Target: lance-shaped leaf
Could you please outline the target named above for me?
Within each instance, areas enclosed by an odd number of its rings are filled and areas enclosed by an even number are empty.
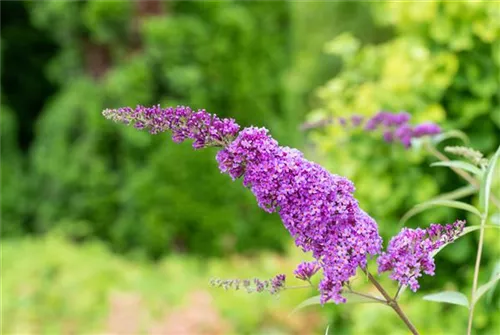
[[[456,238],[455,241],[460,238],[469,233],[480,229],[481,227],[478,225],[474,226],[470,226],[465,228],[464,229]],[[447,243],[445,244],[444,244],[434,251],[433,250],[432,255],[433,257],[448,245],[451,243]],[[500,229],[500,226],[492,225],[484,225],[484,227],[485,229],[490,228],[495,228]]]
[[[497,261],[494,267],[490,277],[490,281],[494,279],[496,275],[500,275],[500,261]],[[487,303],[490,304],[493,297],[493,294],[497,286],[495,284],[492,289],[488,290],[487,297]],[[498,280],[497,283],[498,285]]]
[[[427,295],[422,298],[425,300],[438,302],[454,304],[462,306],[469,308],[469,303],[467,297],[463,294],[459,292],[451,291],[445,291],[437,293],[428,295]]]
[[[450,131],[443,133],[433,137],[431,141],[435,144],[438,144],[448,139],[453,138],[461,139],[464,143],[468,144],[469,143],[469,139],[467,135],[463,132],[458,130],[450,130]]]
[[[497,150],[489,162],[485,174],[485,176],[482,181],[480,189],[480,207],[487,216],[492,182],[495,169],[497,161],[500,155],[500,145]]]
[[[489,290],[494,287],[494,286],[500,279],[500,274],[497,274],[493,279],[486,283],[480,286],[475,293],[474,296],[473,304],[476,304],[483,295]]]
[[[478,188],[472,185],[467,185],[458,189],[439,195],[433,199],[429,200],[431,201],[440,200],[454,200],[469,196],[476,193],[478,190]]]
[[[306,307],[314,305],[319,305],[320,303],[320,295],[316,295],[303,301],[296,306],[292,311],[290,314],[293,314],[299,310],[300,310]]]
[[[482,175],[483,171],[474,165],[470,163],[462,161],[456,160],[452,160],[454,161],[448,161],[436,162],[431,164],[431,167],[440,166],[452,168],[457,168],[471,173],[475,175],[480,176]]]
[[[350,292],[342,292],[342,296],[346,297],[346,304],[353,303],[380,303],[382,302],[375,299],[378,299],[382,300],[382,297],[373,296],[373,298],[358,295],[354,293]],[[290,314],[292,314],[304,308],[309,306],[322,304],[320,302],[320,295],[316,295],[303,301],[294,308]],[[332,303],[331,301],[326,303]]]
[[[474,207],[468,204],[462,202],[451,200],[434,199],[417,205],[410,210],[404,215],[400,221],[401,226],[412,217],[430,208],[438,206],[442,206],[460,209],[464,210],[481,217],[480,212]]]

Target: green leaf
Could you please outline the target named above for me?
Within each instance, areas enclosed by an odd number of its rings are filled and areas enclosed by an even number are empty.
[[[431,201],[440,200],[454,200],[472,195],[478,191],[478,188],[472,185],[468,185],[458,189],[439,195],[433,199],[429,200]]]
[[[477,225],[476,226],[472,226],[465,228],[459,236],[460,237],[461,237],[469,233],[470,232],[477,230],[479,230],[481,226]],[[500,229],[500,226],[494,225],[485,225],[483,226],[485,229],[489,228],[493,228]]]
[[[480,286],[475,293],[474,296],[473,304],[476,304],[483,295],[489,290],[494,287],[494,286],[500,279],[500,274],[497,274],[493,279],[486,283]]]
[[[494,279],[496,275],[500,275],[500,261],[497,261],[494,267],[490,277],[490,281]],[[488,304],[491,303],[491,299],[492,301],[494,290],[495,292],[496,285],[490,290],[488,290],[487,297],[487,302]]]
[[[292,311],[290,314],[291,315],[300,310],[306,307],[314,305],[319,305],[320,303],[320,295],[316,295],[303,301],[296,306]]]
[[[465,228],[464,229],[456,238],[455,241],[459,238],[460,238],[469,233],[473,231],[479,230],[482,227],[478,225],[474,226],[470,226]],[[445,247],[451,243],[446,243],[434,251],[432,253],[433,258],[438,253]],[[484,228],[495,228],[500,229],[500,226],[492,225],[484,225]]]
[[[485,173],[485,178],[483,178],[480,189],[480,207],[486,216],[488,212],[489,200],[495,167],[499,156],[500,156],[500,145],[497,150],[493,156],[489,161],[487,169]]]
[[[422,298],[425,300],[439,302],[454,304],[463,306],[469,308],[469,303],[467,297],[463,294],[459,292],[449,291],[444,291],[438,293],[427,295]]]
[[[409,219],[417,214],[422,212],[430,208],[438,206],[442,206],[460,209],[464,210],[481,217],[481,213],[474,207],[468,204],[462,202],[451,200],[434,199],[415,206],[410,210],[402,217],[400,221],[400,225],[404,225]]]
[[[440,166],[442,166],[452,168],[456,168],[464,170],[478,176],[482,175],[483,171],[477,167],[472,164],[463,161],[455,160],[454,161],[450,161],[436,162],[431,164],[431,167]]]
[[[328,335],[329,333],[330,324],[328,324],[326,330],[325,331],[325,335]]]
[[[448,139],[453,138],[461,139],[464,143],[468,144],[469,143],[469,139],[467,135],[463,132],[458,130],[451,130],[449,131],[433,137],[431,141],[435,144],[438,144]]]
[[[347,299],[346,303],[382,303],[378,301],[367,297],[362,296],[349,292],[342,292],[342,296],[343,296]],[[306,307],[314,305],[320,305],[320,295],[316,295],[303,301],[294,308],[290,314],[290,315]],[[375,298],[383,300],[382,297],[373,296]],[[330,300],[327,304],[332,303]]]

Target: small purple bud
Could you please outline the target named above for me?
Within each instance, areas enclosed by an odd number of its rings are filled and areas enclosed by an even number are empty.
[[[362,122],[363,120],[363,116],[359,115],[355,115],[351,116],[351,122],[354,127],[355,127],[359,126]]]
[[[320,268],[320,266],[318,262],[314,261],[315,262],[304,262],[299,264],[294,272],[295,276],[299,279],[305,281],[310,281],[313,275],[317,273]]]

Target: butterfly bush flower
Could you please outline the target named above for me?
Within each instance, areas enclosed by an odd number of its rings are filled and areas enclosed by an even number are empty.
[[[406,148],[411,148],[412,139],[427,136],[437,135],[441,132],[441,128],[437,125],[428,121],[414,126],[408,124],[412,116],[406,112],[394,113],[386,111],[381,111],[365,121],[364,126],[363,125],[364,117],[355,114],[350,117],[349,121],[345,118],[339,116],[339,124],[345,128],[351,127],[355,128],[363,126],[364,130],[368,132],[381,131],[383,139],[387,142],[391,143],[397,140]],[[304,130],[333,124],[334,118],[329,118],[313,124],[306,123],[302,127]]]
[[[388,127],[395,127],[403,125],[407,123],[410,119],[410,115],[405,112],[398,113],[394,113],[383,111],[381,111],[368,120],[365,126],[365,130],[375,130],[381,126]]]
[[[409,123],[411,116],[407,112],[393,113],[385,111],[381,111],[368,120],[364,128],[367,131],[371,131],[382,130],[384,140],[389,143],[394,141],[396,139],[407,148],[411,147],[411,140],[414,138],[419,138],[424,136],[440,134],[441,130],[439,126],[433,123],[428,122],[412,126]]]
[[[377,260],[379,274],[391,270],[390,278],[397,281],[402,285],[407,285],[414,293],[419,287],[418,278],[422,276],[422,272],[429,275],[434,275],[435,265],[433,257],[433,253],[442,246],[455,240],[463,230],[465,222],[459,220],[454,223],[445,225],[431,224],[429,228],[425,229],[416,228],[418,229],[403,228],[399,234],[391,239],[386,252],[383,252]]]
[[[103,111],[104,117],[128,124],[134,124],[136,128],[147,129],[153,133],[172,131],[174,141],[179,142],[189,138],[194,140],[193,147],[218,146],[224,148],[217,153],[216,159],[221,172],[226,173],[233,179],[242,178],[244,186],[250,189],[256,197],[259,206],[267,212],[277,212],[297,245],[305,252],[310,252],[323,270],[323,278],[319,285],[322,304],[331,300],[337,303],[341,303],[346,301],[342,294],[343,287],[356,273],[358,267],[366,268],[367,256],[380,253],[382,242],[376,222],[361,209],[353,195],[354,184],[346,178],[330,173],[319,165],[304,158],[302,153],[295,149],[279,146],[278,142],[270,136],[265,128],[248,127],[238,133],[238,125],[231,119],[220,119],[203,111],[194,112],[188,107],[182,107],[161,109],[158,105],[150,108],[139,106],[135,109],[127,108],[107,110]],[[263,286],[256,283],[257,291]]]

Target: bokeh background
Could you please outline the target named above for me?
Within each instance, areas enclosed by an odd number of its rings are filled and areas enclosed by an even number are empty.
[[[267,278],[285,272],[294,284],[292,272],[298,262],[310,258],[295,249],[278,216],[261,212],[250,192],[217,171],[213,150],[193,151],[189,144],[175,145],[166,134],[154,136],[108,122],[101,115],[102,109],[138,104],[187,105],[236,119],[240,124],[266,126],[281,144],[301,148],[307,157],[326,166],[332,172],[350,177],[357,186],[356,195],[363,207],[378,221],[385,242],[399,230],[398,219],[413,205],[466,184],[446,169],[428,167],[433,160],[425,152],[389,145],[377,138],[334,125],[303,132],[299,125],[332,116],[347,117],[354,113],[369,116],[381,109],[410,112],[414,121],[435,121],[445,129],[459,129],[469,134],[472,146],[490,155],[500,143],[500,3],[491,1],[359,2],[145,1],[14,1],[1,3],[1,104],[2,334],[323,334],[328,324],[330,334],[407,334],[403,324],[390,309],[371,305],[315,306],[289,315],[297,303],[314,294],[314,290],[290,290],[274,296],[229,292],[208,287],[209,278]],[[445,249],[438,257],[436,276],[423,278],[421,293],[404,292],[403,307],[423,334],[464,334],[467,311],[460,307],[421,300],[422,294],[447,289],[469,293],[478,236],[471,234]],[[499,334],[500,289],[478,304],[474,326],[479,334]],[[437,209],[417,216],[407,224],[413,227],[467,218],[472,225],[478,222],[459,210]],[[500,234],[488,230],[480,280],[485,281],[499,264]],[[500,196],[498,177],[493,190]],[[475,196],[465,200],[477,203]]]

